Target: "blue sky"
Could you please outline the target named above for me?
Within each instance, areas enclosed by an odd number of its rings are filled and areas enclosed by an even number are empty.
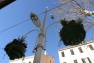
[[[32,22],[30,19],[30,15],[31,12],[35,12],[38,16],[39,14],[39,17],[41,21],[41,23],[43,22],[44,14],[40,14],[46,10],[46,6],[47,7],[50,9],[55,7],[56,6],[55,3],[56,5],[56,0],[49,0],[51,1],[47,0],[18,0],[0,10],[0,47],[3,48],[4,48],[6,44],[7,44],[15,38],[21,37],[22,36],[31,30],[36,29],[38,29]],[[56,24],[54,25],[48,29],[47,34],[47,51],[49,55],[53,56],[54,60],[55,58],[55,63],[59,63],[58,50],[59,49],[66,46],[62,45],[60,46],[62,47],[58,47],[58,43],[60,39],[59,37],[59,33],[58,33],[60,29],[61,28],[59,24]],[[34,54],[33,52],[32,54],[33,47],[34,49],[34,44],[35,44],[38,33],[36,32],[32,32],[32,33],[28,35],[26,39],[26,44],[27,42],[28,46],[26,53],[26,57],[29,56],[35,55]],[[9,58],[6,54],[4,50],[0,49],[0,63],[7,63],[9,62]],[[50,17],[50,13],[54,13],[53,9],[52,11],[49,11],[47,15],[47,18],[46,27],[52,23],[57,21],[57,18],[56,18],[52,20]],[[94,32],[91,32],[91,30],[87,32],[90,32],[88,33],[87,34],[88,37],[86,37],[87,40],[94,39],[94,38],[92,38]],[[12,26],[21,22],[24,22],[22,21],[27,21],[25,22],[8,30],[2,32],[2,30],[4,30]],[[5,57],[3,59],[3,57],[5,53]],[[28,21],[25,20],[29,19]],[[93,27],[92,30],[94,30]]]
[[[0,32],[1,30],[0,34],[1,38],[0,36],[0,47],[3,48],[4,48],[6,44],[7,44],[15,38],[21,37],[21,36],[25,34],[31,30],[36,29],[38,29],[32,22],[30,19],[30,13],[32,12],[36,12],[34,13],[38,14],[41,21],[42,22],[43,22],[44,14],[39,15],[41,13],[45,11],[47,6],[48,7],[50,8],[48,9],[54,8],[55,2],[55,0],[49,0],[51,1],[45,0],[18,0],[0,10]],[[47,50],[48,54],[53,56],[55,60],[55,63],[59,63],[58,50],[60,48],[56,46],[58,46],[59,38],[60,40],[58,33],[58,32],[60,28],[58,24],[56,25],[54,25],[48,29],[47,34]],[[34,44],[35,44],[38,33],[36,32],[32,32],[31,35],[30,33],[26,39],[26,43],[28,44],[27,52],[26,53],[26,57],[29,56],[34,55],[34,53],[32,53],[33,47],[34,49]],[[6,54],[4,50],[0,49],[0,63],[7,63],[9,62],[9,58]],[[50,17],[50,13],[53,13],[53,9],[52,11],[48,12],[47,17],[47,21],[46,26],[47,26],[52,23],[56,21],[56,19],[52,20]],[[2,30],[4,30],[14,25],[24,21],[27,20],[28,18],[29,20],[23,23],[8,30],[2,32]],[[3,57],[5,53],[5,57],[3,59]]]

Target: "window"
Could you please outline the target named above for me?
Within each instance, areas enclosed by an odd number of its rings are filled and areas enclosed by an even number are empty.
[[[61,52],[62,57],[66,57],[65,56],[64,52]]]
[[[73,49],[70,50],[72,56],[73,54],[74,56],[74,52]]]
[[[31,63],[30,61],[29,63]]]
[[[92,63],[89,57],[87,57],[87,60],[90,62],[88,63]]]
[[[94,50],[93,46],[92,45],[88,45],[91,50]]]
[[[86,63],[85,59],[81,59],[83,63]]]
[[[74,60],[74,63],[78,63],[77,60]]]
[[[51,59],[50,62],[51,63]]]
[[[79,49],[80,53],[83,53],[83,51],[81,47],[77,48]]]

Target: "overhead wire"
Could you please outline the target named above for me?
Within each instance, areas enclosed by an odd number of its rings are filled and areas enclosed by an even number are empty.
[[[0,58],[0,63],[2,63],[2,59],[3,61],[6,55],[5,53],[1,59]],[[4,48],[0,47],[0,49],[4,50]]]
[[[81,8],[82,8],[83,11],[84,9],[84,8],[74,0],[73,1]]]
[[[28,20],[23,21],[12,26],[1,31],[0,32],[1,33],[10,29],[19,25],[28,21],[29,20],[31,19],[26,19]],[[55,7],[48,10],[49,11],[53,10],[65,4],[68,4],[66,3],[62,3],[64,4],[61,4]],[[37,15],[39,15],[46,13],[44,12],[46,11],[43,12]],[[78,5],[83,9],[81,6],[74,1],[77,5]],[[5,56],[5,53],[3,57],[1,60],[3,60]],[[69,3],[70,2],[74,0],[72,0],[68,2]],[[2,47],[1,49],[3,49]]]
[[[0,63],[2,63],[2,62],[4,59],[6,55],[4,54],[0,61]]]
[[[8,30],[12,28],[25,22],[29,20],[28,18],[27,20],[23,21],[12,26],[1,31],[0,32],[1,33]]]
[[[68,3],[74,1],[72,0],[66,3],[61,4],[55,7],[48,10],[48,12],[57,8]],[[45,12],[45,11],[39,14],[40,15],[45,13]]]
[[[31,19],[26,19],[28,20],[23,21],[12,26],[5,29],[1,31],[0,32],[1,33],[5,32],[6,31],[19,25],[28,21],[29,20]],[[66,4],[65,2],[64,4],[62,4],[48,10],[49,11],[50,11],[63,5]],[[37,15],[39,15],[46,13],[44,12],[46,11],[43,12]],[[5,57],[5,53],[3,57],[1,60],[3,60]],[[3,49],[5,48],[0,48]],[[1,61],[0,60],[0,62],[1,62]]]
[[[5,29],[1,31],[0,32],[1,33],[6,31],[19,25],[28,21],[29,20],[31,19],[26,19],[28,20],[23,21],[12,26]],[[49,11],[50,11],[61,6],[65,4],[68,4],[66,3],[62,4],[61,4],[55,7],[48,10]],[[44,12],[46,11],[43,12],[37,15],[39,15],[46,13]],[[1,60],[3,60],[5,57],[5,53],[4,55]],[[3,49],[5,48],[0,48]],[[71,2],[71,1],[70,0],[70,2]],[[0,60],[0,62],[1,62],[1,61]]]
[[[28,21],[29,20],[31,19],[26,19],[28,20],[23,21],[12,26],[1,31],[0,32],[1,33],[10,29],[19,25]],[[74,0],[72,0],[66,3],[61,4],[55,7],[48,10],[49,11],[53,10],[57,8],[70,2]],[[74,2],[83,9],[79,4],[77,4],[78,3],[74,1]],[[44,12],[46,11],[43,12],[37,15],[39,15],[46,13]],[[3,60],[5,56],[5,53],[2,59]],[[3,49],[3,48],[2,47],[2,49]]]
[[[61,4],[55,7],[48,10],[48,12],[61,6],[73,1],[80,7],[83,9],[75,0],[70,0],[69,2]],[[10,29],[23,23],[31,19],[26,19],[28,20],[23,21],[12,26],[1,31],[0,32],[1,33]],[[38,15],[38,16],[45,13],[45,11],[39,14]]]
[[[6,31],[10,29],[23,23],[28,21],[29,20],[31,19],[26,19],[28,20],[23,21],[12,26],[5,29],[1,31],[0,32],[1,33]],[[66,3],[61,4],[55,7],[48,10],[48,12],[61,6],[73,1],[74,0],[72,0]],[[45,11],[39,14],[38,15],[38,16],[45,13]]]

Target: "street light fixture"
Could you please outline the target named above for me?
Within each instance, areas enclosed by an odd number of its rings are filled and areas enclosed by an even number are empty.
[[[32,21],[32,22],[36,25],[34,26],[41,27],[41,23],[39,18],[38,17],[35,13],[31,12],[30,17]]]
[[[46,16],[48,9],[47,7],[46,9],[43,23],[41,26],[40,20],[36,14],[32,12],[30,16],[31,19],[34,24],[38,27],[40,27],[40,31],[37,44],[34,50],[35,50],[35,55],[33,63],[41,63],[41,55],[43,48],[44,50],[45,44],[44,46],[45,41],[43,44],[43,40],[45,39],[45,35],[44,30],[46,22]]]

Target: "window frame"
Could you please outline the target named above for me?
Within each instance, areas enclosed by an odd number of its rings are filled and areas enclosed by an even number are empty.
[[[80,53],[83,53],[83,51],[81,47],[78,47]]]
[[[71,56],[72,55],[74,55],[74,53],[73,49],[70,49]]]
[[[94,48],[91,44],[89,45],[87,46],[92,50],[94,50]]]
[[[28,62],[31,63],[31,61]]]
[[[76,59],[72,61],[74,61],[74,63],[78,63],[78,61]]]
[[[91,60],[88,56],[87,58],[88,62],[91,63],[93,62]]]
[[[62,58],[63,57],[65,57],[65,54],[63,50],[61,53]]]
[[[85,59],[83,58],[81,59],[83,63],[86,63]]]

